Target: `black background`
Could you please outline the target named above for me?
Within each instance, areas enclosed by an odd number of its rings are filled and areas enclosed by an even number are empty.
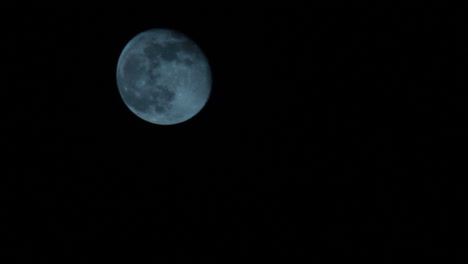
[[[80,263],[124,261],[152,263],[218,263],[248,261],[264,262],[304,260],[327,264],[343,259],[368,257],[379,263],[399,263],[400,259],[461,257],[466,239],[466,147],[467,117],[465,88],[466,54],[466,10],[440,9],[426,5],[418,8],[386,7],[291,9],[145,10],[128,8],[124,11],[96,10],[11,10],[13,19],[3,17],[2,92],[1,148],[3,155],[0,183],[2,256],[11,256],[18,263],[49,263],[54,259],[75,259]],[[158,126],[143,121],[129,111],[121,99],[116,86],[115,71],[120,52],[134,35],[151,28],[171,28],[185,33],[200,46],[209,60],[213,77],[212,94],[204,109],[189,121],[173,126]]]

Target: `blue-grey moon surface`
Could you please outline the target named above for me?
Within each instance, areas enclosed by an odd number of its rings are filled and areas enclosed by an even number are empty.
[[[151,29],[140,33],[131,39],[124,48],[118,60],[116,75],[118,90],[125,104],[135,115],[148,122],[161,125],[168,125],[177,124],[188,120],[197,114],[205,105],[211,93],[211,71],[206,57],[198,45],[181,32],[168,29]]]

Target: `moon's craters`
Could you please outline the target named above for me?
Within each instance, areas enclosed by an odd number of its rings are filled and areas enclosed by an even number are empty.
[[[133,80],[138,80],[142,78],[148,67],[148,63],[145,63],[145,59],[142,55],[133,54],[127,57],[127,59],[123,66],[123,72],[126,79]]]
[[[182,34],[174,31],[166,30],[148,30],[138,35],[127,44],[119,59],[117,74],[117,83],[123,100],[132,111],[141,118],[152,123],[163,124],[173,124],[182,122],[190,118],[199,112],[206,102],[209,96],[211,88],[211,77],[208,63],[199,47],[193,42]]]
[[[196,47],[196,45],[187,40],[183,41],[179,41],[167,42],[163,45],[158,43],[152,43],[148,45],[144,48],[144,54],[149,58],[151,62],[158,63],[160,60],[171,61],[177,60],[190,66],[198,59],[203,59],[200,55],[201,51]]]

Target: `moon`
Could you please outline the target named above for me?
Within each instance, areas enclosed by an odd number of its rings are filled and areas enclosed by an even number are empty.
[[[117,64],[116,79],[119,92],[125,104],[136,116],[150,123],[161,125],[171,125],[180,123],[188,120],[200,112],[209,98],[211,91],[211,73],[207,58],[198,45],[181,32],[169,29],[151,29],[138,34],[129,41],[122,51]]]

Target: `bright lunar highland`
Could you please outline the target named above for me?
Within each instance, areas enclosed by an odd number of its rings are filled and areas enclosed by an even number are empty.
[[[118,60],[116,76],[118,89],[124,102],[133,113],[142,119],[151,123],[163,125],[170,125],[183,122],[195,116],[205,105],[210,95],[211,89],[211,71],[207,60],[201,49],[190,39],[185,35],[179,32],[167,29],[150,29],[135,36],[124,48]]]

